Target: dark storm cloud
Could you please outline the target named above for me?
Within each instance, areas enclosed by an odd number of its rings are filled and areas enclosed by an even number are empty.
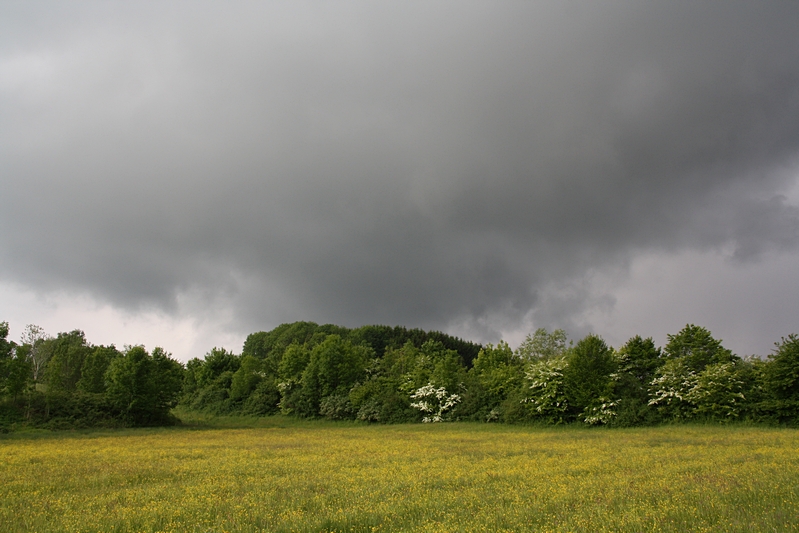
[[[0,26],[0,152],[4,207],[0,212],[0,276],[39,289],[72,288],[128,308],[147,306],[176,309],[178,295],[195,289],[233,306],[244,331],[302,318],[353,325],[376,322],[438,327],[461,321],[482,329],[480,337],[533,313],[541,324],[566,319],[593,300],[612,307],[612,299],[581,288],[587,272],[624,267],[638,252],[733,248],[734,260],[755,261],[766,250],[796,250],[799,240],[798,210],[782,194],[795,182],[799,152],[799,4],[793,2],[725,3],[665,2],[364,4],[288,3],[219,5],[198,3],[6,5]],[[544,310],[541,291],[548,283],[570,287]]]

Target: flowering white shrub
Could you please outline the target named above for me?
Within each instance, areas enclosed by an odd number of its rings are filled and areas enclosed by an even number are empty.
[[[564,373],[567,363],[564,357],[550,359],[538,360],[530,364],[526,372],[526,378],[530,383],[528,396],[522,401],[531,405],[535,415],[544,418],[553,423],[561,422],[568,409],[568,403],[565,392]]]
[[[698,415],[702,415],[721,420],[737,418],[740,414],[742,404],[745,399],[743,392],[744,382],[738,377],[735,365],[731,363],[719,363],[706,367],[697,377],[696,383],[688,394],[688,399],[696,406],[695,410]]]
[[[338,393],[326,397],[321,400],[320,405],[319,414],[333,420],[339,420],[352,418],[355,414],[353,411],[352,405],[347,395],[345,394]]]
[[[427,423],[436,422],[441,422],[445,420],[445,413],[451,409],[462,400],[459,394],[449,394],[444,387],[436,388],[430,382],[428,384],[414,391],[410,396],[412,400],[418,401],[411,403],[411,407],[417,409],[426,415],[423,418],[423,422]]]
[[[279,382],[276,385],[280,395],[280,399],[278,403],[278,407],[283,415],[288,415],[294,413],[294,406],[291,397],[291,393],[297,389],[298,389],[299,384],[298,380],[290,379],[285,381]]]
[[[604,398],[599,398],[598,405],[588,407],[583,411],[584,421],[586,424],[593,425],[608,424],[616,415],[617,402]]]
[[[704,370],[698,373],[687,369],[680,360],[671,360],[659,372],[659,377],[652,381],[650,405],[656,406],[675,418],[687,418],[697,415],[723,420],[739,417],[744,399],[743,391],[745,384],[738,376],[735,363],[719,363],[707,366]]]
[[[693,413],[696,407],[690,393],[697,383],[697,374],[693,371],[688,369],[680,359],[673,359],[666,362],[658,372],[658,376],[651,383],[649,405],[656,407],[670,418],[680,419],[689,418]]]

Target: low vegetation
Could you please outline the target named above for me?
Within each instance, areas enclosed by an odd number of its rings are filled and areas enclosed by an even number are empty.
[[[278,416],[260,418],[195,416],[184,412],[187,426],[155,429],[97,430],[78,432],[20,432],[0,437],[0,523],[6,532],[185,531],[210,532],[433,531],[575,531],[579,532],[708,531],[796,531],[799,512],[799,433],[792,429],[710,425],[687,425],[613,430],[514,426],[469,423],[376,425],[306,421]]]

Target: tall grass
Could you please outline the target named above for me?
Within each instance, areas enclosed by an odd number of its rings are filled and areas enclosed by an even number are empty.
[[[295,421],[281,418],[192,420],[178,428],[14,435],[0,437],[0,531],[194,531],[199,532],[322,531],[799,531],[799,431],[751,427],[687,426],[609,430],[566,428],[531,428],[469,424],[366,426]]]

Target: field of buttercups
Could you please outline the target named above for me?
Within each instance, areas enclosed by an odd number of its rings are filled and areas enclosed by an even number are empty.
[[[677,426],[621,430],[519,427],[477,424],[370,426],[265,419],[258,427],[222,428],[203,427],[6,435],[0,438],[0,530],[9,532],[180,531],[200,532],[351,531],[720,531],[799,531],[799,431],[789,429],[709,426]]]

